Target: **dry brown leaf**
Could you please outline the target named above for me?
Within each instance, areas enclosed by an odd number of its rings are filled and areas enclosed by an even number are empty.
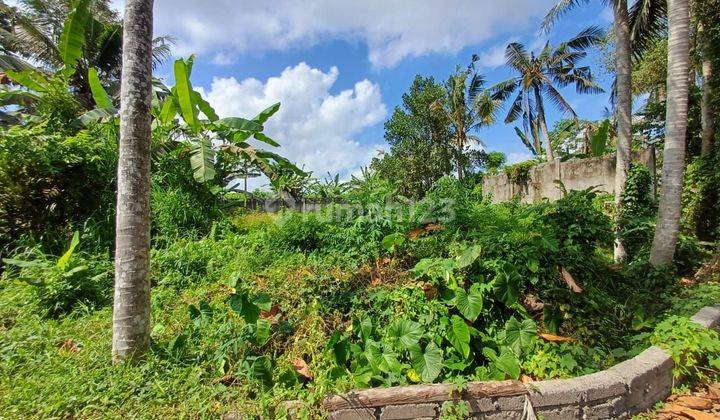
[[[716,383],[714,384],[708,385],[707,394],[708,397],[714,400],[720,400],[720,384]]]
[[[526,310],[532,313],[537,313],[543,311],[544,307],[544,303],[535,296],[531,294],[527,294],[523,299],[522,304]]]
[[[238,384],[239,382],[238,378],[232,375],[228,374],[229,375],[225,375],[220,378],[214,380],[213,382],[218,383],[220,383],[226,386],[230,386]]]
[[[433,223],[426,225],[424,228],[425,232],[430,232],[441,231],[445,229],[444,226],[437,224],[431,224]]]
[[[72,338],[68,338],[59,345],[59,350],[71,353],[77,353],[79,350],[76,344]]]
[[[692,279],[687,277],[683,277],[680,281],[680,283],[684,286],[691,286],[695,284],[696,282]]]
[[[445,228],[444,226],[437,224],[431,223],[421,227],[412,229],[406,233],[406,237],[411,240],[416,240],[421,236],[428,233],[440,231],[444,230]]]
[[[693,420],[717,420],[717,417],[711,414],[690,408],[685,407],[674,403],[668,404],[659,412],[678,415]]]
[[[686,395],[678,397],[676,403],[681,405],[692,409],[703,410],[710,410],[713,406],[711,399],[694,396]]]
[[[301,376],[306,379],[311,380],[313,379],[312,375],[306,362],[301,358],[295,358],[292,362],[295,371]]]
[[[547,333],[541,333],[539,334],[538,334],[542,339],[549,342],[558,343],[565,343],[577,341],[574,338],[555,335]]]
[[[276,324],[279,320],[280,308],[278,304],[274,304],[269,311],[261,311],[260,316],[260,318],[267,320],[272,324]]]
[[[534,379],[531,377],[527,375],[524,374],[520,376],[520,380],[524,383],[534,382]]]
[[[422,288],[427,299],[432,299],[436,297],[438,292],[437,288],[433,285],[428,283],[422,283]]]
[[[420,237],[424,230],[423,228],[415,228],[413,229],[412,229],[406,234],[407,238],[411,240],[415,240]]]
[[[582,293],[583,289],[577,284],[571,274],[561,266],[558,266],[558,270],[563,280],[570,288],[574,293]]]

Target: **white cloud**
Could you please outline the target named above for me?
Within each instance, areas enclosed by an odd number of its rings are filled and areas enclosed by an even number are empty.
[[[369,163],[381,144],[361,144],[355,139],[363,130],[384,120],[388,111],[382,100],[379,86],[365,79],[356,83],[353,88],[334,94],[329,93],[338,76],[338,70],[335,66],[325,72],[301,62],[295,66],[286,68],[279,76],[268,78],[265,82],[251,77],[240,81],[232,77],[214,79],[209,89],[199,89],[221,117],[238,116],[249,118],[276,102],[282,102],[280,110],[266,123],[265,133],[282,145],[277,152],[320,177],[325,176],[327,171],[346,175]]]
[[[529,160],[533,159],[533,155],[529,153],[525,152],[514,152],[507,154],[507,159],[506,164],[512,164]]]
[[[505,0],[500,2],[487,0],[417,0],[413,1],[391,0],[284,0],[272,2],[261,0],[218,0],[208,1],[186,0],[155,0],[155,33],[175,35],[178,40],[176,51],[177,55],[186,55],[192,52],[216,57],[228,57],[241,52],[310,46],[325,39],[339,39],[358,40],[367,44],[369,61],[376,67],[392,67],[403,59],[430,53],[455,53],[465,46],[477,44],[499,35],[517,33],[534,23],[534,19],[544,14],[555,0]]]
[[[513,41],[508,41],[507,43],[496,45],[492,47],[485,49],[486,50],[478,55],[477,67],[480,67],[492,69],[499,67],[505,64],[505,53],[508,43]]]

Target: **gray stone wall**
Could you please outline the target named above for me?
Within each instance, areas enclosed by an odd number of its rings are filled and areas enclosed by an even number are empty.
[[[336,420],[386,420],[437,419],[441,417],[443,403],[465,404],[473,419],[520,419],[530,411],[546,420],[561,419],[623,419],[648,409],[669,395],[673,386],[673,361],[665,351],[656,346],[652,346],[637,356],[603,371],[575,378],[524,383],[517,381],[498,381],[469,383],[466,387],[459,389],[454,385],[448,384],[416,385],[401,387],[369,389],[329,397],[324,403],[330,418]],[[691,320],[707,328],[718,328],[720,324],[720,305],[702,308]]]
[[[509,201],[519,196],[521,202],[526,203],[538,202],[545,198],[553,201],[561,198],[562,194],[556,182],[558,180],[562,182],[567,190],[581,190],[595,186],[598,190],[612,194],[614,193],[615,155],[604,156],[582,159],[574,159],[562,162],[558,158],[554,161],[535,166],[530,170],[528,182],[518,183],[510,181],[504,172],[491,176],[485,177],[483,181],[483,195],[490,197],[494,203]],[[641,162],[653,170],[652,150],[645,149],[635,154],[634,159]]]

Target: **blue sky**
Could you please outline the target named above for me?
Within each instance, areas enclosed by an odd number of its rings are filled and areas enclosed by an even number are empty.
[[[186,0],[155,0],[155,33],[174,35],[178,39],[173,53],[179,56],[197,53],[192,79],[221,115],[250,116],[279,99],[284,109],[268,125],[269,133],[284,146],[280,151],[321,177],[328,170],[346,175],[367,164],[377,149],[383,147],[383,125],[417,73],[443,80],[459,65],[467,65],[473,53],[481,56],[479,70],[490,84],[506,79],[512,75],[502,64],[505,45],[511,41],[524,42],[528,47],[542,48],[546,37],[538,31],[541,19],[554,0],[454,1],[370,1],[318,0],[269,2],[245,0],[239,1],[221,0],[197,2]],[[549,35],[551,43],[563,41],[589,25],[607,26],[610,22],[610,12],[599,2],[591,2],[563,18]],[[529,156],[511,127],[500,122],[479,132],[488,149],[505,152],[511,161],[523,160]],[[608,102],[608,95],[577,95],[571,87],[562,91],[581,118],[600,119]],[[586,59],[607,91],[610,78],[599,70],[600,56],[593,53]],[[170,74],[170,65],[157,71],[162,77]],[[549,117],[550,125],[561,116],[552,110]]]

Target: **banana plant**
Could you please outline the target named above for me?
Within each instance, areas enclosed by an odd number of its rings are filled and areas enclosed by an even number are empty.
[[[247,142],[250,138],[273,147],[280,147],[278,143],[263,133],[264,123],[280,109],[280,103],[276,103],[267,108],[251,119],[236,117],[219,118],[212,106],[193,88],[190,80],[194,59],[193,55],[187,59],[177,59],[174,64],[175,86],[167,90],[165,97],[153,111],[159,124],[172,127],[181,133],[179,137],[190,145],[190,162],[195,180],[201,183],[211,182],[216,176],[215,162],[218,151],[235,154],[255,165],[272,180],[279,175],[278,168],[291,171],[299,175],[306,174],[285,158],[273,152],[255,148]]]
[[[21,110],[25,109],[30,110],[36,101],[51,88],[54,81],[60,80],[66,83],[74,76],[80,60],[83,54],[87,24],[91,16],[89,8],[90,0],[78,0],[64,22],[58,45],[59,55],[64,65],[54,73],[45,71],[27,64],[2,69],[15,84],[20,85],[20,88],[3,89],[0,93],[1,106],[14,105],[19,106]]]

